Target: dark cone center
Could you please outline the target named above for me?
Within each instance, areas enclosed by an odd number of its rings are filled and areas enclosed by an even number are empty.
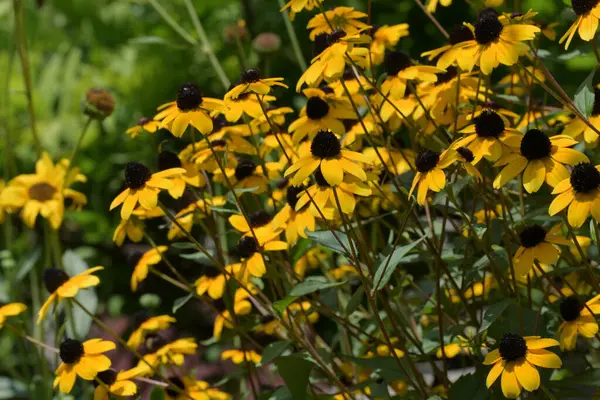
[[[522,247],[529,248],[535,247],[544,241],[546,237],[546,230],[539,225],[535,224],[525,228],[521,231],[519,235]]]
[[[140,163],[135,162],[131,162],[126,165],[125,170],[125,183],[128,188],[133,189],[138,189],[142,188],[145,184],[151,177],[151,171],[144,165]]]
[[[425,150],[418,154],[416,161],[416,167],[419,172],[424,173],[428,172],[435,168],[439,162],[440,154],[429,150]]]
[[[600,173],[592,163],[579,163],[573,168],[570,179],[571,185],[577,193],[588,193],[600,188]]]
[[[497,138],[504,132],[505,126],[503,119],[495,111],[489,110],[484,110],[475,120],[476,133],[479,137],[490,138]]]
[[[314,173],[314,177],[316,182],[318,186],[323,187],[329,187],[331,186],[324,177],[319,167]]]
[[[237,254],[242,258],[249,258],[259,250],[258,241],[253,237],[245,236],[240,239],[237,245]]]
[[[151,121],[150,119],[146,117],[143,117],[138,120],[137,125],[142,126],[146,124]]]
[[[53,293],[61,286],[70,279],[69,275],[64,271],[60,269],[56,268],[49,268],[44,270],[43,274],[43,278],[45,286],[49,293]]]
[[[331,46],[332,44],[336,43],[342,38],[346,36],[346,32],[342,31],[344,30],[335,30],[329,34],[328,34],[326,38],[327,46]]]
[[[241,78],[242,82],[247,83],[249,83],[258,82],[261,78],[260,72],[256,69],[249,69],[241,73]]]
[[[490,14],[484,14],[475,25],[475,35],[476,39],[479,44],[484,45],[488,44],[497,40],[500,36],[504,27],[502,23],[499,21],[498,17]]]
[[[450,44],[453,45],[471,40],[474,40],[474,36],[472,31],[468,27],[464,25],[460,25],[450,34],[449,41]]]
[[[241,159],[238,164],[235,170],[235,176],[238,181],[242,180],[253,175],[255,170],[257,166],[255,162],[251,160],[247,159]]]
[[[97,379],[101,381],[103,383],[108,386],[110,386],[116,382],[117,377],[117,373],[114,369],[110,368],[110,369],[103,371],[99,372],[97,375]],[[96,379],[93,382],[94,387],[97,387],[99,384]]]
[[[456,67],[452,66],[451,66],[447,68],[446,72],[437,75],[438,77],[438,81],[437,79],[436,85],[440,85],[448,82],[455,78],[456,78],[458,71]]]
[[[561,302],[560,307],[560,312],[561,316],[564,321],[569,322],[576,320],[580,316],[580,312],[583,310],[584,306],[576,295],[568,297]]]
[[[500,340],[499,349],[500,354],[503,359],[508,362],[517,360],[525,356],[527,352],[527,347],[525,339],[522,336],[510,333],[505,333]]]
[[[333,158],[338,156],[341,151],[341,146],[340,142],[333,132],[329,131],[319,131],[313,140],[311,144],[311,151],[312,155],[318,158],[325,159]]]
[[[579,16],[580,16],[589,12],[598,4],[598,0],[572,0],[572,7],[574,12]]]
[[[327,33],[322,33],[318,35],[315,38],[313,45],[313,57],[315,57],[322,53],[328,46],[327,43],[327,37],[328,37]]]
[[[469,149],[465,147],[460,147],[456,149],[457,153],[466,161],[470,163],[471,162],[474,160],[474,156],[472,151]]]
[[[177,154],[169,151],[163,151],[159,153],[157,163],[159,171],[162,171],[173,168],[181,168],[182,164]]]
[[[311,97],[307,100],[306,107],[306,114],[309,119],[316,120],[320,119],[324,117],[328,114],[330,107],[325,101],[318,97]]]
[[[193,110],[199,107],[203,100],[199,87],[193,83],[184,83],[180,88],[177,94],[176,101],[178,108],[183,111],[188,111]]]
[[[286,194],[286,198],[287,202],[293,210],[295,210],[297,202],[299,198],[299,197],[304,190],[304,186],[288,186]]]
[[[217,139],[219,140],[215,140],[211,141],[211,146],[214,147],[224,147],[228,144],[227,143],[226,141],[222,139]]]
[[[78,362],[84,354],[84,350],[83,343],[77,340],[66,338],[61,344],[59,350],[59,355],[62,361],[67,364],[74,364]]]
[[[160,349],[161,348],[167,343],[165,339],[161,336],[157,334],[153,333],[147,336],[144,342],[144,345],[148,352],[153,353]]]
[[[521,155],[530,160],[542,159],[550,156],[552,146],[549,137],[541,131],[537,129],[532,129],[525,134],[521,142],[520,149]]]
[[[396,51],[392,51],[387,54],[385,58],[386,71],[388,76],[395,76],[401,71],[413,65],[409,56],[402,52]]]
[[[249,215],[250,225],[253,228],[258,228],[267,225],[271,220],[272,219],[270,214],[265,211],[261,210],[253,213]]]
[[[51,200],[57,191],[55,187],[45,182],[41,182],[33,185],[28,189],[28,194],[31,199],[36,200],[41,202],[45,202]]]

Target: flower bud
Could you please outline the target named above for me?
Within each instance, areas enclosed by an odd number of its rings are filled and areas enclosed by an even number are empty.
[[[115,106],[115,101],[113,96],[108,90],[104,89],[92,88],[86,94],[83,106],[83,113],[95,119],[102,120],[109,116],[113,113]]]
[[[271,54],[276,52],[280,49],[281,45],[281,39],[276,33],[270,32],[264,32],[255,37],[253,41],[253,47],[258,53],[265,54]]]

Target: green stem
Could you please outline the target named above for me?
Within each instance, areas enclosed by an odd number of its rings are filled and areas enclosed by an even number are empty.
[[[69,159],[69,163],[67,167],[67,172],[71,170],[73,167],[75,158],[80,148],[83,141],[85,135],[93,119],[93,118],[89,117],[86,122],[81,132],[74,148]]]
[[[283,11],[282,14],[288,35],[290,39],[295,56],[299,66],[304,72],[307,68],[307,63],[304,57],[301,49],[299,43],[298,39],[293,27],[287,11]],[[283,0],[278,0],[280,8],[283,8],[285,4]]]
[[[154,8],[168,25],[180,35],[184,40],[190,44],[195,45],[197,44],[197,41],[186,32],[167,12],[158,2],[157,0],[147,0]]]

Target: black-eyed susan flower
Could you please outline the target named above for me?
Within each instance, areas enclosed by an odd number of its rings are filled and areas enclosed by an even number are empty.
[[[356,196],[367,197],[372,194],[372,189],[365,183],[353,178],[349,177],[336,186],[331,186],[319,168],[314,172],[315,183],[306,189],[300,196],[296,204],[296,211],[300,210],[307,205],[310,211],[316,218],[332,220],[341,212],[349,215],[353,213],[358,201]]]
[[[208,382],[186,376],[180,377],[175,376],[168,379],[171,384],[177,386],[178,390],[170,386],[165,391],[166,394],[165,399],[170,400],[187,400],[191,399],[196,400],[227,400],[232,399],[230,395],[216,388],[211,388]]]
[[[20,175],[9,181],[6,187],[1,191],[0,202],[1,207],[14,211],[21,209],[20,215],[23,221],[28,227],[33,228],[39,215],[48,220],[53,229],[58,229],[62,223],[64,214],[64,207],[65,198],[69,198],[76,202],[85,204],[86,200],[84,195],[69,188],[74,181],[85,181],[85,177],[80,174],[70,174],[70,177],[66,177],[68,166],[68,161],[60,162],[55,165],[47,153],[43,153],[36,163],[35,174],[26,174]]]
[[[223,106],[223,102],[218,99],[203,97],[199,87],[193,83],[185,83],[180,88],[177,94],[176,101],[167,103],[158,107],[159,112],[153,119],[160,122],[160,127],[168,129],[174,136],[181,137],[190,124],[203,134],[209,134],[213,129],[213,122],[209,115],[220,111]]]
[[[587,338],[593,338],[598,332],[599,328],[595,313],[600,313],[600,295],[595,296],[584,304],[577,295],[571,295],[560,302],[560,314],[563,321],[559,327],[558,331],[561,350],[575,350],[578,333]]]
[[[194,223],[211,215],[212,211],[211,207],[223,207],[226,203],[226,199],[222,196],[213,196],[208,199],[201,199],[194,202],[183,208],[174,216],[179,225],[173,224],[170,225],[167,237],[170,240],[174,240],[178,238],[186,236],[185,232],[190,233],[194,224]]]
[[[284,125],[287,114],[293,113],[293,109],[290,107],[283,107],[267,106],[263,112],[257,117],[253,119],[250,123],[253,132],[264,132],[277,133],[275,132],[271,132],[271,126],[274,126],[275,129]],[[269,120],[267,122],[267,115]]]
[[[521,276],[527,274],[533,266],[536,260],[544,264],[555,264],[560,255],[560,249],[556,244],[568,245],[569,241],[565,237],[560,234],[559,225],[548,232],[541,226],[537,224],[526,226],[526,227],[520,231],[519,236],[521,244],[513,259],[514,267],[514,271],[517,276]]]
[[[415,161],[416,171],[409,194],[410,197],[416,188],[417,192],[417,203],[424,206],[426,200],[428,191],[431,190],[435,192],[441,191],[446,185],[446,175],[443,170],[456,161],[457,158],[455,150],[449,149],[440,154],[429,150],[425,150],[418,154]]]
[[[310,31],[309,37],[313,42],[317,36],[324,33],[329,34],[337,30],[345,31],[348,35],[352,35],[370,26],[359,20],[367,17],[368,15],[362,12],[358,11],[351,7],[337,7],[332,10],[325,11],[325,13],[320,13],[316,15],[308,22],[307,27]]]
[[[565,48],[567,50],[575,34],[578,33],[580,38],[585,41],[589,41],[593,40],[596,34],[600,17],[600,2],[597,0],[571,0],[572,8],[578,18],[575,21],[559,41],[559,45],[566,41]]]
[[[239,158],[235,168],[225,168],[225,173],[229,181],[234,189],[254,189],[253,193],[258,194],[265,192],[270,179],[277,179],[281,169],[280,162],[265,162],[265,168],[252,160],[247,158]],[[226,182],[221,169],[213,171],[213,181],[221,183]]]
[[[456,152],[457,160],[460,161],[460,164],[470,176],[474,177],[478,181],[482,181],[482,177],[480,172],[478,170],[474,165],[475,158],[471,150],[465,147],[457,147]]]
[[[171,324],[176,322],[175,318],[171,316],[167,315],[161,315],[159,316],[151,317],[146,320],[139,325],[131,334],[127,341],[127,345],[133,349],[137,349],[140,345],[144,343],[146,337],[149,333],[153,333],[160,330],[164,330],[168,328]]]
[[[540,28],[543,35],[547,38],[552,41],[555,41],[557,36],[555,29],[556,27],[560,25],[560,23],[558,22],[554,22],[552,23],[539,23]]]
[[[150,219],[164,216],[164,212],[159,206],[151,210],[147,210],[140,206],[132,212],[132,218],[125,220],[121,220],[113,234],[113,242],[118,246],[122,245],[126,237],[133,242],[138,243],[144,238],[144,221]]]
[[[451,359],[461,354],[466,354],[468,355],[473,354],[472,346],[469,340],[462,335],[458,335],[455,342],[444,345],[443,350],[441,347],[437,349],[436,353],[436,357],[440,359],[443,358]]]
[[[392,149],[385,147],[368,147],[363,150],[363,154],[374,168],[378,168],[384,165],[386,170],[393,175],[400,175],[406,172],[413,170],[415,166],[415,154],[411,149],[401,148]]]
[[[492,10],[494,12],[483,12],[481,13],[475,26],[469,26],[475,36],[474,40],[466,41],[456,45],[461,48],[468,49],[476,49],[474,56],[470,61],[469,65],[465,65],[467,72],[471,70],[475,64],[479,65],[481,70],[484,74],[489,75],[495,67],[501,64],[510,66],[516,64],[520,56],[526,53],[530,49],[525,42],[535,38],[536,33],[540,32],[540,28],[533,25],[521,23],[513,23],[506,19],[500,20],[496,11]]]
[[[295,14],[303,10],[310,11],[319,6],[324,0],[289,0],[280,11],[284,11],[289,8],[290,18],[293,21],[295,17]]]
[[[50,295],[39,310],[37,322],[38,324],[42,321],[50,307],[54,303],[58,304],[65,299],[74,298],[80,290],[96,286],[100,283],[100,279],[96,276],[91,274],[97,271],[104,269],[104,267],[99,266],[89,269],[75,276],[71,277],[61,269],[53,268],[49,268],[44,271],[43,278],[45,286]]]
[[[386,54],[385,61],[387,76],[381,87],[383,93],[396,99],[404,97],[407,85],[409,81],[429,82],[431,83],[436,82],[438,78],[437,74],[446,72],[438,67],[423,65],[415,65],[408,55],[399,51],[393,51]]]
[[[53,383],[53,387],[59,387],[60,392],[65,393],[70,393],[75,383],[77,376],[85,380],[93,380],[99,372],[105,371],[111,367],[111,360],[102,353],[112,350],[116,348],[115,343],[98,339],[91,339],[83,342],[73,339],[67,338],[62,341],[59,350],[59,355],[62,362],[56,370],[56,377]]]
[[[494,181],[494,188],[498,189],[523,172],[523,186],[528,193],[538,192],[544,182],[553,187],[570,176],[565,165],[575,165],[582,162],[589,162],[588,158],[583,153],[570,148],[578,142],[567,135],[558,135],[549,137],[543,132],[537,129],[531,129],[523,137],[515,136],[504,142],[511,148],[509,152],[500,158],[494,165],[504,167]]]
[[[255,364],[259,364],[262,358],[260,354],[253,350],[244,351],[235,349],[227,350],[222,352],[221,357],[222,360],[231,360],[235,364],[242,364],[247,362],[251,362]]]
[[[136,367],[131,369],[118,372],[110,368],[97,374],[96,379],[93,383],[95,387],[93,400],[108,400],[111,395],[122,397],[132,396],[136,394],[137,390],[137,385],[131,380],[139,375],[144,371],[140,368]]]
[[[455,148],[462,147],[468,148],[474,154],[474,164],[477,164],[484,157],[490,161],[496,161],[510,150],[505,142],[515,143],[515,136],[520,137],[521,133],[507,126],[505,119],[499,114],[489,109],[484,111],[475,118],[474,123],[468,126],[460,132],[467,136],[458,140],[454,146]]]
[[[135,138],[143,132],[154,133],[158,130],[160,126],[160,122],[143,117],[138,120],[138,122],[132,127],[127,129],[126,133],[131,139]]]
[[[186,355],[191,355],[196,353],[198,345],[194,338],[184,338],[178,339],[172,342],[166,343],[164,339],[157,335],[149,335],[146,339],[146,347],[149,349],[150,353],[143,356],[143,359],[138,362],[137,367],[143,370],[140,375],[153,375],[151,367],[155,368],[161,365],[172,365],[181,366],[184,362]]]
[[[27,310],[27,306],[22,303],[14,302],[16,303],[10,303],[0,307],[0,330],[4,325],[7,318],[18,315]]]
[[[566,124],[562,134],[567,135],[579,140],[582,135],[587,147],[594,148],[597,146],[599,137],[598,133],[578,117],[576,117]],[[594,88],[594,102],[592,110],[588,120],[590,124],[598,130],[600,126],[600,88]]]
[[[231,215],[228,220],[231,225],[239,232],[246,236],[256,237],[260,241],[266,236],[270,236],[274,229],[271,223],[273,218],[269,213],[263,210],[261,210],[248,214],[248,220],[242,215]]]
[[[241,263],[235,263],[237,264],[232,264],[225,267],[225,272],[221,272],[214,268],[209,268],[205,269],[203,274],[194,283],[197,295],[201,296],[206,294],[213,299],[221,299],[225,291],[227,281],[231,275],[241,278],[240,276]]]
[[[241,260],[240,270],[242,275],[248,273],[256,277],[262,277],[266,272],[266,267],[263,254],[265,252],[286,250],[288,246],[286,242],[278,240],[281,230],[275,231],[271,230],[260,237],[256,239],[253,235],[247,236],[243,236],[237,243],[235,251]]]
[[[285,228],[285,235],[287,243],[291,246],[296,243],[299,237],[307,238],[306,230],[313,232],[316,228],[316,222],[315,217],[308,207],[303,207],[296,211],[296,206],[299,199],[305,188],[304,186],[297,186],[289,185],[286,190],[286,204],[277,214],[273,220],[273,228],[278,229]]]
[[[426,10],[431,13],[435,13],[437,9],[438,5],[438,4],[444,7],[448,7],[452,4],[452,0],[428,0],[426,4]]]
[[[368,163],[367,157],[359,153],[343,149],[339,140],[333,132],[329,131],[319,131],[312,141],[310,149],[311,154],[298,160],[290,167],[285,172],[285,177],[293,175],[291,179],[291,184],[297,186],[302,185],[303,181],[311,175],[314,171],[318,169],[329,185],[334,186],[343,183],[345,173],[353,176],[362,182],[367,179],[365,171],[357,162]]]
[[[172,168],[152,174],[150,170],[143,164],[135,162],[129,162],[125,168],[125,181],[126,189],[119,194],[112,202],[109,209],[112,210],[122,204],[121,211],[121,219],[129,219],[134,209],[138,203],[147,210],[152,210],[158,205],[158,193],[163,189],[170,190],[173,186],[171,178],[185,174],[186,170],[182,168]]]
[[[391,26],[387,25],[379,26],[375,26],[369,31],[369,35],[373,38],[370,47],[370,54],[367,58],[368,63],[375,65],[381,64],[384,60],[386,50],[394,48],[397,45],[401,38],[409,35],[409,24],[404,23]]]
[[[318,246],[310,249],[295,262],[293,268],[296,275],[299,279],[303,279],[307,272],[311,270],[317,269],[323,263],[328,259],[328,253],[322,248]]]
[[[541,338],[537,336],[528,336],[524,337],[510,333],[504,333],[500,340],[498,348],[489,352],[484,361],[484,365],[493,365],[486,379],[486,384],[488,388],[502,375],[501,381],[502,391],[505,397],[512,398],[517,398],[523,389],[530,392],[538,389],[540,385],[540,376],[536,367],[556,369],[562,367],[562,360],[556,355],[545,348],[560,345],[555,339]]]
[[[560,182],[554,189],[552,194],[557,195],[549,206],[549,213],[552,217],[564,209],[568,207],[568,220],[570,225],[576,228],[582,226],[590,213],[596,221],[600,221],[600,166],[595,166],[590,163],[579,163],[572,169],[570,177]]]
[[[299,118],[290,124],[288,129],[291,134],[294,142],[298,143],[308,136],[311,141],[319,131],[325,130],[329,130],[341,136],[345,132],[345,128],[342,119],[356,119],[356,115],[347,99],[338,97],[321,89],[309,88],[303,90],[303,94],[307,97],[306,105],[302,108]]]
[[[258,118],[263,115],[261,104],[261,101],[265,107],[269,104],[267,103],[274,101],[276,98],[270,95],[265,95],[258,98],[253,94],[246,92],[248,93],[241,94],[236,98],[226,97],[221,111],[228,122],[233,123],[237,122],[245,115],[251,118]],[[233,85],[230,89],[231,91],[234,87]]]
[[[273,86],[280,86],[285,88],[289,87],[283,83],[282,84],[283,78],[262,78],[259,71],[256,69],[249,69],[241,73],[240,77],[241,79],[241,83],[235,86],[225,94],[225,99],[235,99],[244,94],[248,93],[253,94],[264,95],[268,94]]]
[[[131,289],[134,293],[136,291],[140,283],[146,279],[148,275],[151,266],[156,265],[162,261],[162,254],[168,250],[168,246],[158,246],[155,248],[153,248],[145,252],[140,258],[136,264],[130,280]]]
[[[237,288],[234,295],[233,310],[235,315],[239,316],[248,315],[252,310],[252,303],[249,301],[250,297],[258,292],[258,288],[250,282],[247,286],[248,291],[243,287]],[[233,325],[233,319],[229,310],[224,310],[222,313],[218,314],[214,321],[213,330],[213,335],[216,340],[220,340],[224,328],[232,329]]]
[[[473,47],[467,47],[461,46],[461,44],[476,39],[473,32],[467,25],[461,25],[450,33],[447,45],[422,53],[420,57],[427,57],[429,61],[436,60],[436,66],[442,69],[446,69],[452,65],[456,64],[463,70],[469,70],[472,64],[472,60],[477,50]]]
[[[158,172],[174,169],[182,169],[186,171],[178,175],[176,174],[169,177],[172,184],[167,190],[170,196],[175,199],[180,198],[183,194],[187,185],[198,188],[206,185],[206,181],[204,175],[200,173],[193,163],[184,163],[177,154],[172,152],[163,150],[158,154],[157,163]]]

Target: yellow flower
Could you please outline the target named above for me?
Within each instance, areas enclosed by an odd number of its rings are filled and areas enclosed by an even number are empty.
[[[561,350],[575,350],[578,333],[587,338],[593,338],[598,332],[599,328],[595,314],[600,313],[600,295],[597,295],[583,305],[577,295],[572,295],[563,300],[560,305],[560,313],[563,320],[558,330]]]
[[[448,148],[442,154],[428,150],[422,151],[417,157],[415,163],[417,171],[413,180],[409,194],[410,197],[416,188],[417,190],[417,203],[424,206],[426,200],[428,191],[431,190],[435,192],[441,191],[446,185],[446,176],[443,170],[456,161],[456,152]]]
[[[21,209],[21,218],[28,227],[33,228],[39,214],[48,220],[53,229],[58,229],[62,222],[64,214],[64,204],[65,198],[70,198],[77,204],[86,204],[85,195],[68,188],[75,181],[85,181],[85,177],[73,169],[67,178],[68,161],[64,160],[54,165],[48,153],[44,153],[36,163],[36,173],[20,175],[11,180],[8,184],[0,193],[0,208],[5,208],[14,211]]]
[[[317,269],[321,263],[325,261],[328,257],[328,254],[321,248],[318,246],[310,249],[295,262],[294,267],[294,272],[298,278],[303,279],[307,271]]]
[[[306,230],[313,232],[316,228],[316,223],[314,215],[310,212],[309,207],[306,207],[296,210],[296,206],[300,197],[304,190],[304,186],[297,186],[289,185],[286,191],[286,204],[277,214],[273,220],[273,229],[280,229],[285,228],[285,235],[287,243],[291,246],[296,243],[299,237],[307,238]]]
[[[547,24],[543,23],[539,25],[542,31],[542,34],[548,38],[549,40],[554,41],[556,40],[556,33],[554,28],[555,28],[560,24],[557,22],[552,22],[554,23]]]
[[[248,236],[243,236],[238,242],[236,246],[236,254],[240,257],[241,261],[240,273],[244,276],[248,273],[256,277],[262,277],[266,272],[266,267],[264,261],[264,252],[276,251],[280,251],[288,249],[288,243],[278,240],[281,230],[274,231],[267,231],[260,237],[256,238],[252,235]],[[234,270],[238,267],[234,265]]]
[[[545,75],[542,70],[534,68],[533,66],[528,66],[520,73],[512,73],[506,76],[499,81],[498,84],[504,86],[504,93],[510,95],[518,96],[520,97],[526,95],[529,91],[531,86],[535,85],[538,82],[545,82]]]
[[[349,276],[359,276],[359,274],[357,270],[354,266],[350,265],[342,265],[339,267],[328,271],[328,275],[333,279],[337,281],[339,281]]]
[[[509,151],[506,142],[514,143],[518,138],[523,137],[521,133],[511,128],[506,127],[507,123],[501,115],[488,108],[475,118],[475,122],[465,128],[460,132],[467,136],[454,143],[454,148],[465,147],[473,152],[475,165],[484,157],[490,161],[496,161]]]
[[[595,148],[598,143],[599,135],[580,118],[576,117],[566,124],[562,134],[567,135],[579,140],[579,138],[582,134],[587,147],[591,148]],[[600,124],[600,88],[594,88],[594,105],[591,113],[588,119],[590,125],[599,130]]]
[[[170,178],[186,173],[186,170],[182,168],[173,168],[152,174],[148,168],[142,164],[134,162],[129,162],[125,168],[125,184],[127,188],[118,195],[113,201],[110,206],[110,211],[123,203],[120,214],[122,219],[129,219],[135,207],[138,203],[147,210],[152,210],[157,206],[158,200],[158,195],[161,189],[171,189],[174,185]]]
[[[190,124],[203,134],[209,134],[213,129],[213,123],[208,113],[217,113],[223,108],[223,102],[218,99],[203,97],[199,88],[194,83],[185,83],[179,90],[176,101],[167,103],[158,107],[159,112],[153,119],[160,122],[160,128],[167,128],[175,137],[181,137]]]
[[[378,168],[384,165],[386,170],[392,175],[399,175],[412,170],[415,168],[415,154],[411,149],[399,148],[394,149],[383,147],[368,147],[363,150],[363,154],[374,168]]]
[[[94,400],[109,400],[111,394],[118,397],[124,397],[136,395],[137,390],[137,385],[130,379],[132,379],[142,374],[143,370],[139,367],[117,372],[111,368],[98,373],[96,379],[101,381],[101,384],[95,381]]]
[[[329,34],[335,31],[344,31],[347,35],[352,35],[370,26],[359,20],[359,19],[368,17],[368,15],[362,12],[358,11],[351,7],[337,7],[332,10],[329,10],[324,13],[317,14],[308,22],[307,27],[310,31],[309,37],[313,42],[321,33]]]
[[[243,351],[235,349],[223,351],[220,358],[223,360],[231,359],[234,364],[240,364],[244,363],[249,362],[256,364],[260,363],[262,356],[253,350],[247,351]]]
[[[556,244],[568,245],[569,241],[559,233],[560,225],[547,232],[541,225],[533,224],[524,228],[519,234],[521,245],[515,254],[513,259],[515,276],[526,275],[534,265],[535,259],[544,264],[552,264],[556,263],[560,255],[560,249]]]
[[[185,355],[195,354],[198,346],[194,338],[186,338],[178,339],[172,342],[163,345],[164,341],[160,336],[148,336],[146,341],[151,343],[146,345],[152,353],[147,354],[138,362],[137,367],[141,369],[140,375],[153,375],[154,373],[151,367],[156,368],[161,365],[173,365],[180,366],[184,363]]]
[[[168,246],[157,246],[156,248],[152,248],[143,254],[137,263],[132,274],[130,282],[132,291],[135,292],[142,281],[145,280],[148,275],[151,266],[160,263],[162,260],[162,254],[168,250]]]
[[[6,320],[9,317],[18,315],[27,310],[27,306],[22,303],[10,303],[0,307],[0,329],[3,327]]]
[[[185,376],[183,377],[173,377],[169,378],[169,381],[180,389],[183,393],[179,392],[172,388],[167,388],[165,399],[170,400],[227,400],[232,399],[230,395],[215,388],[211,388],[207,382]]]
[[[493,10],[488,10],[482,12],[475,26],[468,25],[474,35],[475,39],[459,43],[457,46],[464,50],[475,51],[472,58],[463,60],[466,71],[471,71],[475,64],[479,65],[481,70],[485,75],[489,75],[493,69],[502,64],[510,66],[517,63],[519,57],[529,51],[529,47],[524,42],[534,39],[536,34],[542,30],[534,25],[514,23],[510,20],[506,19],[499,19],[498,13]]]
[[[522,337],[511,333],[505,333],[499,341],[499,348],[488,353],[483,363],[487,365],[493,365],[486,379],[486,384],[488,388],[502,375],[501,381],[502,391],[506,398],[517,398],[523,389],[530,392],[538,389],[540,385],[540,377],[536,367],[551,368],[559,368],[563,365],[559,357],[545,348],[560,345],[556,340],[531,336]]]
[[[596,221],[600,221],[600,166],[595,166],[590,163],[579,163],[573,169],[569,178],[563,180],[555,187],[552,193],[556,195],[549,208],[549,215],[553,216],[564,209],[568,206],[568,220],[570,225],[576,228],[582,226],[590,213]]]
[[[523,136],[513,136],[503,142],[510,147],[510,152],[501,157],[493,166],[505,166],[495,179],[493,184],[495,189],[498,189],[523,172],[523,186],[529,194],[539,191],[544,181],[553,188],[570,175],[564,164],[572,166],[582,162],[589,162],[588,158],[582,153],[573,149],[569,148],[577,144],[577,141],[565,135],[558,135],[549,137],[543,132],[537,129],[531,129]]]
[[[283,78],[262,78],[259,71],[255,69],[249,69],[241,73],[241,83],[235,86],[225,94],[225,99],[236,99],[241,95],[248,93],[262,95],[267,95],[271,90],[272,86],[280,86],[288,89],[288,86],[282,83]]]
[[[474,47],[465,47],[461,44],[469,42],[475,39],[474,33],[467,25],[461,25],[450,33],[449,42],[447,45],[422,53],[420,57],[427,57],[429,61],[437,60],[436,65],[438,68],[445,69],[452,65],[456,64],[464,71],[468,71],[471,67],[475,55],[478,50]]]
[[[293,21],[295,17],[295,14],[303,10],[310,11],[319,6],[319,4],[323,2],[323,0],[291,0],[279,11],[283,11],[289,8],[290,10],[290,19]]]
[[[194,202],[180,210],[175,217],[180,226],[187,232],[190,233],[192,229],[195,220],[199,220],[205,218],[210,215],[212,211],[211,207],[220,207],[226,204],[225,198],[221,196],[214,196],[209,199],[201,199]],[[185,233],[174,223],[170,225],[167,236],[170,241],[185,236]]]
[[[257,293],[258,289],[252,284],[248,284],[247,289],[242,287],[237,289],[234,295],[234,299],[233,310],[235,315],[239,316],[248,315],[252,310],[252,303],[248,300],[252,295]],[[223,328],[233,328],[233,319],[229,311],[225,310],[215,318],[213,329],[213,335],[216,340],[220,340]]]
[[[386,50],[393,48],[397,45],[400,39],[409,35],[409,25],[405,23],[402,24],[394,25],[393,26],[385,25],[378,27],[373,27],[369,33],[373,40],[370,46],[370,54],[367,58],[368,62],[374,65],[380,65],[384,60]]]
[[[39,310],[37,322],[38,324],[42,321],[51,305],[56,302],[58,304],[65,299],[74,298],[80,290],[96,286],[100,283],[100,279],[91,273],[104,269],[104,267],[98,266],[89,269],[75,276],[71,277],[61,269],[51,268],[46,269],[43,274],[44,282],[46,288],[50,294],[48,298]]]
[[[111,364],[110,359],[103,354],[116,348],[115,343],[98,339],[91,339],[84,342],[67,338],[60,344],[59,355],[62,362],[56,370],[56,377],[53,383],[53,387],[59,386],[60,393],[70,393],[75,383],[77,376],[85,380],[94,380],[98,373],[109,369]]]
[[[392,51],[387,54],[385,59],[387,76],[382,84],[381,89],[384,94],[396,99],[405,97],[408,82],[413,80],[422,82],[435,83],[438,79],[437,75],[446,72],[437,67],[422,65],[414,65],[412,61],[408,55],[402,52],[396,51]]]
[[[347,99],[338,97],[333,92],[329,93],[321,89],[309,88],[302,91],[307,98],[307,103],[301,110],[299,118],[290,124],[288,130],[292,135],[292,139],[295,143],[299,143],[307,136],[311,141],[319,131],[324,131],[329,130],[340,136],[345,132],[345,128],[342,119],[356,119],[356,115]]]
[[[126,130],[126,134],[130,136],[132,139],[136,137],[143,132],[154,133],[158,130],[160,126],[160,122],[146,118],[147,117],[143,117],[139,119],[136,125]]]
[[[448,7],[452,4],[452,0],[428,0],[427,4],[426,2],[426,7],[427,11],[431,13],[435,13],[437,9],[438,3],[444,7]]]
[[[285,177],[292,175],[291,184],[296,186],[300,186],[304,180],[310,176],[315,170],[319,170],[327,183],[332,186],[340,185],[344,179],[344,173],[350,174],[361,181],[366,181],[367,177],[365,171],[357,162],[368,163],[367,157],[359,153],[347,150],[343,150],[339,140],[333,132],[329,131],[319,131],[312,141],[311,148],[311,154],[300,159],[285,171]]]
[[[160,316],[152,317],[146,320],[139,325],[136,330],[132,333],[127,341],[127,345],[133,349],[137,349],[144,341],[147,334],[155,332],[161,330],[167,329],[171,324],[176,322],[175,318],[168,315],[162,315]]]
[[[241,94],[236,98],[226,97],[224,100],[224,105],[221,111],[228,122],[233,123],[237,122],[245,115],[246,115],[252,118],[259,118],[264,115],[260,102],[261,100],[265,108],[268,107],[268,103],[276,99],[274,96],[266,95],[260,97],[260,100],[254,95],[247,92],[248,93]]]
[[[244,234],[242,236],[255,237],[260,241],[273,235],[274,228],[272,222],[272,216],[268,213],[262,210],[248,214],[248,220],[242,215],[237,214],[231,215],[228,219],[229,223],[239,232]]]
[[[436,357],[441,359],[442,358],[452,359],[461,353],[469,355],[473,353],[471,344],[468,339],[463,336],[457,335],[458,342],[448,344],[444,345],[443,351],[441,347],[436,351]]]
[[[147,219],[155,218],[164,216],[164,212],[161,208],[157,207],[151,210],[147,210],[140,206],[135,209],[132,213],[133,217],[127,220],[121,220],[114,232],[113,237],[113,242],[118,246],[122,245],[126,236],[130,240],[136,243],[140,242],[143,238],[143,228],[144,226],[143,221]]]
[[[293,113],[293,109],[289,107],[280,107],[268,106],[265,110],[268,117],[275,129],[282,127],[285,123],[285,115],[288,114]],[[250,123],[253,132],[258,132],[273,133],[264,113],[261,112],[259,116],[254,118]],[[268,135],[265,139],[270,137]]]
[[[170,196],[175,199],[180,198],[183,194],[187,185],[198,188],[206,185],[206,181],[204,175],[200,173],[194,164],[181,160],[177,154],[169,151],[161,151],[158,156],[158,171],[165,171],[173,169],[182,169],[186,171],[179,174],[173,174],[170,178],[172,185],[167,190]]]
[[[242,263],[234,263],[225,267],[225,273],[220,273],[213,267],[204,269],[203,275],[195,281],[196,292],[200,297],[206,293],[211,299],[221,299],[224,293],[227,281],[233,276],[237,279],[245,283],[248,279],[247,274],[243,274],[242,267]]]
[[[254,189],[252,193],[257,194],[265,193],[270,179],[275,179],[279,174],[281,167],[279,162],[265,162],[266,173],[262,165],[257,165],[253,160],[245,158],[239,158],[236,168],[225,168],[225,172],[228,179],[234,189]],[[220,169],[213,172],[213,181],[220,183],[225,181],[222,171]]]
[[[566,39],[565,48],[567,50],[576,32],[578,32],[580,38],[585,41],[590,41],[594,39],[597,30],[600,17],[600,1],[596,0],[572,0],[572,7],[577,17],[575,21],[560,40],[558,44],[562,44]]]

